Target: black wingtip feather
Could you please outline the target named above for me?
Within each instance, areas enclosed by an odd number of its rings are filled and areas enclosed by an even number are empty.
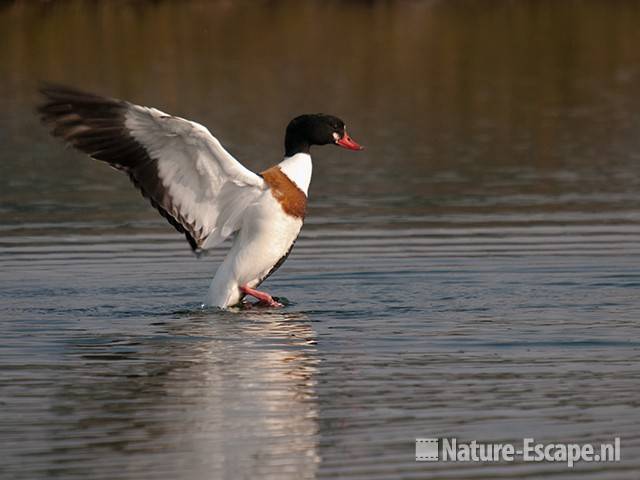
[[[53,83],[43,82],[38,90],[41,94],[48,99],[54,102],[67,103],[103,104],[114,103],[120,103],[121,101],[116,99],[84,91],[73,87]]]
[[[63,124],[66,116],[76,115],[79,122],[93,126],[99,126],[101,122],[105,122],[105,116],[113,126],[113,118],[123,114],[127,103],[117,99],[102,96],[87,92],[71,87],[49,83],[45,83],[40,86],[39,91],[44,96],[44,101],[36,107],[42,121],[46,124],[56,123]]]
[[[159,212],[175,229],[184,234],[192,250],[197,254],[201,251],[200,246],[190,231],[180,222],[185,220],[174,216],[160,203],[164,193],[156,190],[163,184],[157,179],[157,172],[153,161],[146,150],[131,136],[125,126],[125,115],[130,104],[124,101],[89,93],[72,87],[51,83],[42,83],[39,89],[44,98],[43,102],[36,107],[42,122],[49,128],[52,135],[61,138],[68,144],[99,160],[107,162],[113,167],[128,173],[132,182]]]

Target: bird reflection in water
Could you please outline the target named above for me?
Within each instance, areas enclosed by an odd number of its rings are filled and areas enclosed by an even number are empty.
[[[88,374],[83,382],[61,385],[53,407],[75,417],[75,423],[67,422],[72,431],[82,431],[83,435],[66,444],[65,455],[92,463],[98,458],[113,471],[136,473],[154,471],[175,474],[175,478],[288,478],[313,478],[319,459],[317,453],[316,335],[305,314],[255,309],[238,313],[205,311],[182,313],[173,318],[147,324],[148,332],[124,338],[116,333],[78,337],[68,346],[69,353],[83,359]],[[56,432],[57,438],[64,437],[64,432]],[[54,438],[50,444],[55,448],[58,441]]]

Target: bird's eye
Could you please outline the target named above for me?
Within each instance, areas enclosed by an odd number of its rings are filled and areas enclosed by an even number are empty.
[[[341,137],[339,133],[335,132],[333,132],[333,137],[335,141],[339,140]]]

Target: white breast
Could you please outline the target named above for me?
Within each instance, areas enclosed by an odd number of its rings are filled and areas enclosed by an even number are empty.
[[[312,161],[310,155],[305,153],[298,153],[290,157],[286,157],[279,165],[280,169],[285,173],[308,197],[308,188],[311,180],[312,172]]]
[[[217,272],[210,286],[207,304],[224,308],[229,305],[235,305],[240,299],[239,286],[244,285],[254,288],[260,283],[282,257],[286,255],[297,237],[303,224],[302,219],[286,214],[276,199],[272,196],[270,191],[266,191],[255,204],[248,208],[243,219],[243,224],[235,239],[231,249]]]

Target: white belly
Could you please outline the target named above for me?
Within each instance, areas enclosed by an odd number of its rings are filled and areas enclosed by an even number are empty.
[[[249,207],[245,213],[242,226],[238,233],[228,254],[216,273],[210,287],[206,303],[211,306],[215,306],[223,308],[234,305],[239,302],[242,297],[239,287],[244,284],[255,288],[269,273],[276,263],[286,255],[299,233],[303,223],[302,219],[296,218],[286,214],[280,205],[273,197],[270,191],[265,191],[257,202]]]

